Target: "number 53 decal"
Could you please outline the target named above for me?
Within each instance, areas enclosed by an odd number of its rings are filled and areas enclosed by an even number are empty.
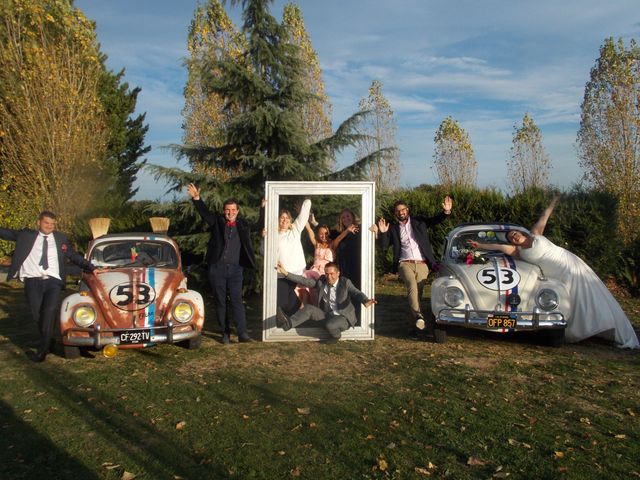
[[[486,268],[477,272],[477,278],[478,282],[488,289],[497,291],[498,290],[514,289],[519,283],[521,278],[518,272],[510,268],[503,267],[498,270],[497,274],[495,268]]]
[[[130,311],[140,310],[145,308],[155,300],[156,293],[154,289],[149,285],[145,283],[123,283],[112,288],[109,295],[113,305],[120,309]]]

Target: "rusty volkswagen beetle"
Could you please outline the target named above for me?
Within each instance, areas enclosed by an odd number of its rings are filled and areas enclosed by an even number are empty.
[[[539,331],[551,345],[558,346],[563,344],[567,315],[572,309],[570,294],[558,279],[547,277],[539,266],[497,251],[469,250],[468,242],[472,240],[487,243],[507,244],[506,235],[509,230],[519,230],[526,233],[526,229],[518,225],[490,223],[486,224],[467,224],[456,227],[446,236],[444,250],[437,276],[431,287],[431,306],[435,321],[435,342],[446,342],[447,330],[453,326],[485,330],[500,333],[507,333],[519,331]]]
[[[60,313],[60,330],[65,357],[69,358],[78,357],[81,347],[102,350],[106,356],[113,356],[119,348],[140,348],[162,343],[179,344],[191,349],[199,348],[204,320],[204,305],[200,293],[187,289],[187,281],[182,269],[180,253],[176,242],[166,235],[151,233],[102,234],[90,242],[86,257],[101,270],[97,275],[83,274],[78,292],[66,297],[62,303]]]

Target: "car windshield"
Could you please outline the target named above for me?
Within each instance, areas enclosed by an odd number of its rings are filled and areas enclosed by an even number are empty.
[[[506,239],[507,230],[493,229],[479,229],[477,230],[465,230],[452,239],[451,246],[449,253],[450,258],[455,259],[464,253],[468,253],[471,249],[468,243],[471,240],[483,243],[502,244],[506,245],[510,243]],[[479,250],[484,253],[497,252],[496,250],[483,250]]]
[[[105,242],[99,244],[92,249],[90,259],[95,266],[102,267],[119,267],[136,266],[170,268],[177,268],[178,264],[177,254],[174,248],[170,243],[146,240],[113,240],[115,241]]]

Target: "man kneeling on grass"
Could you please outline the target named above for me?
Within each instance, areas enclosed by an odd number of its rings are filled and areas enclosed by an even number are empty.
[[[286,331],[309,320],[322,322],[332,338],[327,343],[337,342],[341,337],[341,333],[357,323],[356,311],[353,302],[357,302],[367,307],[378,302],[374,299],[369,299],[366,295],[356,288],[348,278],[340,277],[340,270],[336,263],[330,262],[325,265],[325,274],[316,280],[293,274],[287,272],[279,262],[277,269],[280,274],[292,281],[311,288],[316,288],[318,292],[318,305],[305,304],[304,307],[289,317],[284,312],[280,307],[277,308],[276,325]]]

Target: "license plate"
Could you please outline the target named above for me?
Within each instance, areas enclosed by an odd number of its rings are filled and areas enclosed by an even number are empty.
[[[150,342],[151,337],[151,333],[150,329],[143,329],[145,330],[126,331],[118,333],[119,341],[120,344],[133,344],[146,343]]]
[[[507,314],[493,314],[488,316],[487,321],[487,328],[516,328],[516,319],[513,315]]]

